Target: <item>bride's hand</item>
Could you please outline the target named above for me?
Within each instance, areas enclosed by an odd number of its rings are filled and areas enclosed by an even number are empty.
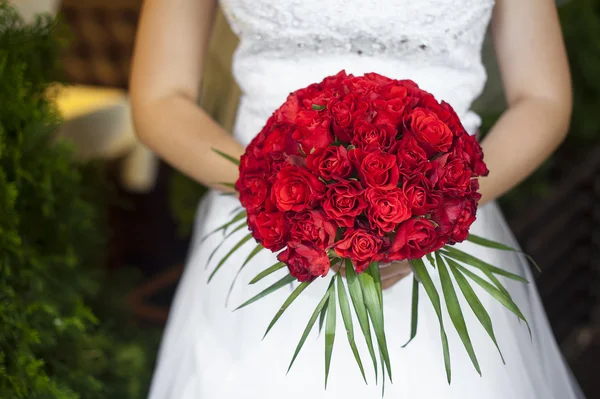
[[[380,263],[379,266],[382,283],[382,288],[386,289],[391,287],[404,278],[410,274],[412,270],[409,261],[404,261],[396,262],[386,263],[388,264]],[[345,276],[344,268],[341,268],[337,271],[343,276]]]

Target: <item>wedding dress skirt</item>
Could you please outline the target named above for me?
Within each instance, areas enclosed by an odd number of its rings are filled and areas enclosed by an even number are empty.
[[[485,83],[485,72],[480,59],[481,44],[493,6],[492,0],[256,0],[221,0],[221,4],[241,42],[234,59],[234,73],[243,92],[234,134],[246,145],[262,127],[271,113],[285,100],[287,93],[345,69],[349,73],[377,72],[392,78],[413,79],[424,89],[452,104],[468,131],[476,132],[480,120],[469,108]],[[239,230],[218,250],[207,270],[208,257],[224,236],[218,233],[203,241],[205,235],[230,219],[239,201],[209,191],[199,208],[191,250],[171,311],[161,348],[150,394],[150,399],[307,398],[379,398],[382,386],[377,387],[362,334],[355,334],[370,385],[365,385],[348,344],[343,324],[338,322],[328,386],[324,389],[324,339],[314,328],[287,377],[285,373],[306,323],[329,283],[331,276],[315,280],[295,301],[263,341],[264,331],[292,288],[284,288],[243,309],[233,312],[234,308],[281,277],[284,271],[249,287],[249,279],[277,261],[274,255],[264,250],[243,269],[226,308],[225,303],[231,282],[255,244],[247,242],[226,262],[209,285],[206,281],[213,267],[247,232]],[[412,277],[407,277],[383,293],[385,324],[394,382],[386,385],[386,397],[400,399],[572,399],[582,397],[561,356],[541,304],[528,264],[520,255],[463,243],[458,248],[494,265],[523,276],[533,283],[527,284],[500,278],[531,325],[532,337],[523,323],[477,286],[473,287],[492,318],[497,340],[506,361],[504,366],[498,351],[461,296],[462,309],[483,374],[478,376],[444,309],[452,367],[452,384],[447,384],[437,317],[421,286],[417,337],[403,349],[410,332]],[[517,245],[495,202],[479,208],[471,233],[513,246]],[[433,282],[439,286],[439,275],[432,269]]]

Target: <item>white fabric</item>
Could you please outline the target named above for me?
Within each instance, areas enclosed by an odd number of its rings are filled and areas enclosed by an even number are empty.
[[[373,71],[392,77],[413,79],[423,88],[452,104],[468,129],[476,132],[480,119],[468,109],[484,85],[485,73],[480,60],[480,48],[493,6],[492,0],[224,0],[220,1],[241,42],[234,61],[235,76],[244,93],[234,135],[247,144],[289,92],[343,69],[355,74]],[[284,273],[250,287],[247,283],[255,274],[276,262],[274,255],[263,251],[245,267],[231,296],[229,308],[224,306],[229,287],[238,269],[255,245],[248,242],[228,260],[210,284],[206,284],[210,270],[246,232],[240,231],[218,250],[208,270],[206,266],[210,253],[224,238],[218,234],[202,242],[203,235],[229,220],[239,202],[211,191],[199,207],[195,235],[186,269],[181,280],[164,337],[151,390],[150,399],[305,398],[378,398],[382,388],[375,385],[370,360],[357,326],[357,340],[370,385],[363,382],[348,345],[340,314],[328,388],[324,390],[324,337],[312,332],[290,373],[286,376],[287,366],[308,319],[331,278],[317,279],[293,304],[263,341],[264,330],[291,290],[285,288],[244,309],[233,312],[235,307],[270,284]],[[529,337],[526,326],[483,291],[474,287],[493,320],[496,336],[507,363],[503,365],[497,350],[464,301],[463,310],[484,377],[478,377],[450,321],[445,313],[452,365],[452,385],[446,383],[437,317],[422,288],[420,297],[418,336],[405,348],[401,348],[410,334],[411,277],[384,292],[385,318],[394,382],[386,386],[386,397],[397,399],[569,399],[580,397],[557,348],[534,285],[502,280],[530,323],[533,339]],[[493,203],[480,208],[472,233],[512,245],[516,245],[497,206]],[[463,243],[460,248],[490,263],[533,279],[527,264],[520,256]],[[436,272],[432,269],[435,284],[440,284]]]

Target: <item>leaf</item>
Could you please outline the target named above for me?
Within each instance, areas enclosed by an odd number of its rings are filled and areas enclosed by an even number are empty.
[[[233,217],[233,219],[226,223],[213,230],[207,234],[201,239],[201,243],[203,242],[209,237],[213,234],[217,232],[225,229],[229,226],[240,220],[247,217],[247,212],[244,210],[242,210]]]
[[[254,284],[277,271],[287,266],[282,262],[278,262],[266,269],[261,272],[250,281],[249,284]]]
[[[428,295],[437,315],[440,327],[440,332],[442,341],[444,360],[448,384],[450,384],[451,378],[451,370],[449,349],[447,336],[444,328],[439,295],[428,272],[424,263],[421,259],[412,260],[413,269]]]
[[[456,266],[456,262],[451,259],[446,259],[450,269],[463,295],[467,301],[470,307],[494,343],[499,352],[504,365],[505,361],[499,346],[497,342],[493,328],[492,321],[487,311],[475,293],[467,280],[460,272]]]
[[[327,386],[329,373],[331,361],[332,352],[335,339],[336,323],[336,312],[335,289],[335,285],[332,285],[330,289],[330,297],[328,302],[328,306],[326,322],[325,327],[325,389]]]
[[[346,279],[350,295],[356,315],[368,348],[373,364],[376,381],[377,381],[378,372],[377,361],[372,340],[369,319],[363,296],[361,287],[351,261],[346,258],[345,263]]]
[[[210,264],[213,257],[226,241],[226,240],[238,231],[239,231],[248,225],[246,223],[245,221],[238,226],[227,234],[221,241],[213,250],[209,256],[205,267],[208,268]]]
[[[328,306],[328,302],[327,301],[326,305],[322,310],[319,319],[319,334],[321,333],[322,329],[325,319],[327,311]]]
[[[234,310],[238,310],[253,303],[258,300],[296,280],[296,278],[290,274],[289,274],[284,277],[262,291],[261,292],[245,302]]]
[[[372,275],[374,280],[376,284],[376,288],[378,293],[379,301],[380,305],[383,310],[383,308],[382,286],[380,272],[378,265],[378,263],[372,263],[367,270]]]
[[[337,276],[337,285],[338,299],[342,316],[342,317],[347,334],[348,341],[365,383],[367,382],[362,362],[355,342],[353,324],[350,307],[346,291],[343,282],[343,278]]]
[[[541,273],[541,269],[535,260],[531,256],[526,253],[522,251],[500,243],[493,241],[471,234],[468,235],[467,240],[474,243],[479,245],[497,249],[507,251],[515,252],[523,255],[533,264],[537,271]]]
[[[312,110],[316,110],[318,111],[322,110],[326,108],[326,106],[322,105],[312,104]]]
[[[233,183],[221,182],[217,182],[219,183],[215,183],[215,184],[230,188],[235,190],[235,184]]]
[[[429,262],[433,268],[434,266],[435,268],[435,262],[431,253],[428,253],[427,255],[426,253],[426,257]]]
[[[530,327],[527,321],[522,313],[516,304],[509,297],[502,293],[502,291],[498,289],[491,284],[458,263],[455,264],[456,268],[484,289],[510,311],[518,317],[519,319],[524,321],[527,326],[529,334],[532,339],[532,335]]]
[[[450,275],[440,254],[436,252],[435,257],[442,287],[442,290],[448,312],[451,320],[475,368],[481,377],[481,370],[476,356],[473,347],[464,318]]]
[[[229,155],[222,152],[221,151],[214,148],[212,148],[213,151],[221,156],[227,160],[233,163],[234,165],[238,166],[240,165],[240,161]]]
[[[212,272],[209,277],[208,282],[210,282],[216,273],[231,255],[236,251],[244,244],[252,238],[252,233],[249,233],[241,239],[236,245],[232,247],[228,253],[223,257],[216,267]]]
[[[504,270],[497,268],[482,261],[476,258],[457,249],[453,248],[449,251],[442,250],[441,252],[445,258],[451,258],[457,261],[460,261],[469,265],[477,268],[482,271],[487,278],[505,295],[509,298],[512,299],[510,294],[501,283],[495,276],[491,270],[497,269],[504,272]],[[509,273],[513,276],[521,278],[520,276]]]
[[[298,296],[309,286],[311,282],[301,282],[285,301],[272,320],[267,329],[262,339],[264,339],[272,328],[282,315]]]
[[[260,251],[264,249],[264,247],[259,243],[253,250],[249,255],[244,262],[240,267],[237,272],[230,286],[227,296],[226,302],[226,306],[227,306],[234,286],[241,273],[244,268],[254,256],[256,256]]]
[[[305,342],[318,316],[326,306],[331,293],[329,288],[315,309],[308,322],[306,327],[296,348],[295,352],[288,368],[287,373],[289,373],[294,362]]]
[[[418,320],[418,312],[419,290],[419,283],[415,275],[413,278],[412,294],[411,319],[411,331],[409,340],[402,346],[405,347],[415,338],[417,332]]]
[[[518,251],[513,248],[503,244],[490,240],[484,238],[473,234],[468,234],[467,240],[476,244],[490,248],[508,251]]]
[[[482,270],[487,270],[493,273],[504,276],[511,279],[521,282],[528,283],[528,280],[518,275],[494,266],[483,261],[471,255],[451,246],[445,246],[442,251],[442,253],[446,252],[446,255],[451,257],[457,260],[470,265],[478,268]]]
[[[382,352],[389,378],[392,380],[391,368],[384,327],[382,306],[379,299],[381,294],[377,291],[378,283],[374,278],[372,273],[368,272],[364,272],[358,276],[358,279],[363,292],[364,300],[366,306],[377,338],[379,348]],[[373,265],[378,266],[374,262],[369,268],[373,267]],[[384,374],[381,378],[385,378]]]

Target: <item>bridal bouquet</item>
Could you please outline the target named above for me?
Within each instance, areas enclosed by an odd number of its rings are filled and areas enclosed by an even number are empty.
[[[263,249],[278,253],[279,262],[265,269],[252,280],[251,285],[285,267],[288,274],[239,307],[246,306],[294,281],[300,282],[274,317],[267,329],[267,334],[291,303],[316,279],[333,273],[329,287],[310,318],[290,363],[290,368],[316,321],[325,328],[325,385],[328,375],[336,328],[336,309],[339,305],[349,344],[362,374],[365,379],[362,360],[356,345],[351,313],[353,308],[377,376],[378,364],[382,369],[382,380],[392,376],[384,326],[383,299],[378,263],[409,260],[414,272],[412,303],[411,341],[417,333],[419,289],[422,285],[438,316],[448,383],[451,376],[448,342],[442,316],[442,301],[476,370],[480,370],[459,303],[454,281],[473,312],[497,347],[491,318],[470,285],[475,282],[523,321],[524,317],[496,276],[500,275],[520,281],[524,279],[480,260],[452,246],[465,240],[500,250],[513,250],[507,246],[469,234],[480,197],[477,178],[488,173],[481,148],[475,138],[467,133],[450,105],[441,102],[409,80],[393,80],[374,73],[356,76],[342,72],[290,94],[285,102],[269,119],[239,161],[217,150],[222,156],[239,165],[240,178],[235,184],[243,208],[226,224],[215,231],[232,229],[230,234],[247,226],[250,231],[218,264],[210,279],[234,252],[253,237],[258,243],[241,268]],[[431,272],[440,273],[441,295],[433,282]],[[345,272],[345,280],[338,274],[341,267]]]

